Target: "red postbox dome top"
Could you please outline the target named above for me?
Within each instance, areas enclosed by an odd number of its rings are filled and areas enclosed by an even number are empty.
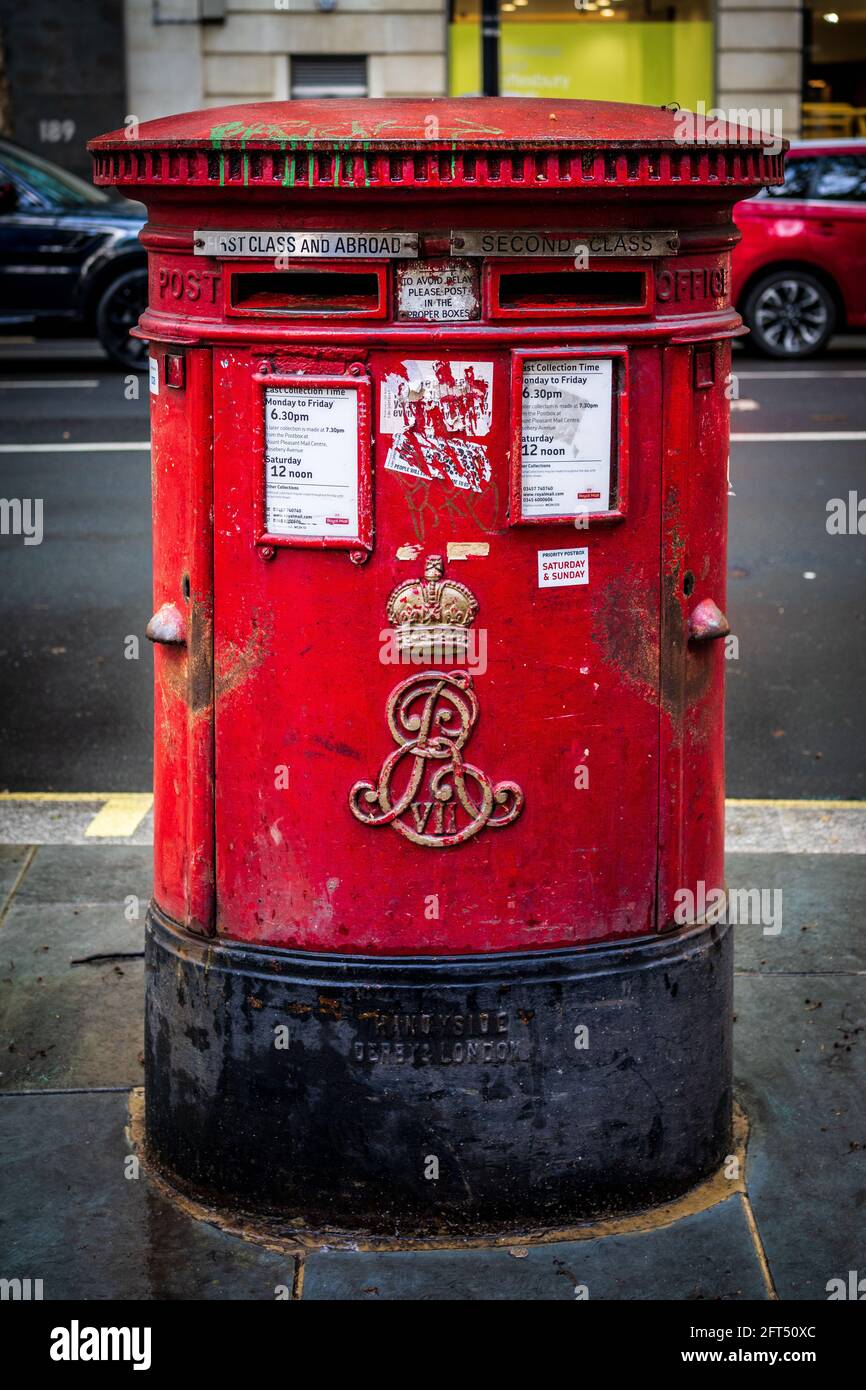
[[[90,140],[96,184],[223,188],[288,186],[296,189],[493,188],[709,187],[748,187],[781,182],[784,142],[760,132],[669,107],[659,108],[611,102],[517,98],[372,99],[266,102],[206,109],[159,119]]]

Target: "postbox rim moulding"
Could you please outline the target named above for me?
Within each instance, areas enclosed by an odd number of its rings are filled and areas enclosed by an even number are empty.
[[[92,139],[87,146],[91,151],[168,146],[195,148],[282,148],[294,140],[307,149],[347,149],[452,148],[455,144],[481,147],[534,148],[565,144],[593,148],[662,145],[672,149],[692,145],[730,146],[760,148],[764,139],[753,130],[695,115],[690,122],[695,138],[685,138],[683,114],[673,104],[661,107],[619,102],[512,97],[468,98],[383,98],[271,101],[199,109],[140,123],[135,135],[126,127]]]
[[[90,141],[96,185],[220,186],[273,186],[280,171],[250,172],[248,155],[291,161],[290,187],[387,188],[394,186],[519,188],[523,189],[647,187],[718,188],[745,189],[781,183],[785,142],[751,129],[664,107],[578,100],[511,98],[419,98],[264,102],[204,109],[157,119],[102,135]],[[499,154],[529,157],[529,170],[501,169],[496,161]],[[364,175],[341,168],[351,155],[360,155]],[[227,169],[226,162],[241,155],[240,167]],[[295,168],[309,158],[310,172]]]

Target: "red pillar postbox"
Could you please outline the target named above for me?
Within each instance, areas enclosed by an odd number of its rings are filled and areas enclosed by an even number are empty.
[[[140,331],[150,340],[155,536],[156,749],[155,888],[148,929],[147,1140],[152,1160],[182,1188],[220,1201],[332,1222],[469,1228],[518,1220],[548,1223],[673,1197],[714,1169],[731,1147],[731,939],[705,908],[723,884],[723,641],[730,341],[743,329],[729,296],[733,203],[780,179],[782,160],[730,130],[682,128],[676,112],[593,102],[490,101],[288,102],[189,113],[94,140],[95,178],[146,203],[150,296]]]

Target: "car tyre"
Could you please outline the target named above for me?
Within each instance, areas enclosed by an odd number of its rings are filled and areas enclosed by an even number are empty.
[[[96,313],[96,331],[100,342],[111,359],[130,370],[145,371],[147,363],[148,345],[142,340],[130,337],[130,330],[135,327],[147,303],[148,276],[146,268],[141,267],[125,272],[109,283],[99,300]]]
[[[743,308],[743,318],[750,330],[752,344],[762,355],[784,359],[800,359],[814,356],[824,349],[836,326],[837,310],[833,295],[822,281],[804,270],[779,270],[764,276],[755,283],[749,292]]]

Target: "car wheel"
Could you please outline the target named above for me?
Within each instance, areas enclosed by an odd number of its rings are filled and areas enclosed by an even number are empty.
[[[805,271],[793,270],[775,272],[764,277],[753,286],[744,304],[743,317],[751,332],[754,346],[765,355],[777,358],[805,358],[816,354],[824,348],[835,328],[837,313],[833,295],[822,282]]]
[[[99,301],[96,314],[96,331],[100,342],[110,357],[124,367],[137,371],[144,371],[147,365],[148,345],[142,340],[130,337],[130,330],[136,326],[147,302],[147,270],[143,267],[125,272],[108,285]]]

